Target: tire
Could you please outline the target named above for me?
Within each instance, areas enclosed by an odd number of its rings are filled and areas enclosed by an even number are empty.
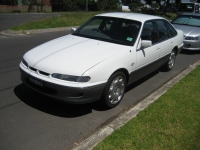
[[[122,72],[117,72],[113,74],[109,79],[106,85],[102,95],[102,99],[103,105],[107,108],[112,108],[118,105],[121,101],[124,95],[126,88],[127,83],[125,74]]]
[[[163,67],[164,67],[164,70],[169,71],[174,67],[176,56],[176,51],[173,49],[171,52],[167,62],[166,63]]]

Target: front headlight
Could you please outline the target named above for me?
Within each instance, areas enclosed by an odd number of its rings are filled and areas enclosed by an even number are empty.
[[[54,78],[58,78],[57,79],[69,81],[74,82],[87,82],[91,79],[90,78],[89,76],[78,76],[66,75],[54,73],[55,74],[50,75]]]
[[[28,68],[28,64],[23,58],[22,60],[22,64],[27,68]]]
[[[195,37],[188,36],[187,35],[185,39],[188,40],[199,40],[200,39],[199,36],[193,36]]]

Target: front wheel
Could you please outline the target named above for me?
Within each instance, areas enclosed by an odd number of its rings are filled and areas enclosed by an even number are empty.
[[[166,71],[170,71],[173,67],[175,63],[176,53],[174,49],[171,51],[169,58],[168,59],[168,60],[164,66],[164,68]]]
[[[105,107],[106,106],[108,108],[112,108],[118,105],[122,99],[125,92],[127,82],[126,84],[126,77],[123,72],[117,72],[113,74],[109,79],[106,85],[102,95],[102,101]]]

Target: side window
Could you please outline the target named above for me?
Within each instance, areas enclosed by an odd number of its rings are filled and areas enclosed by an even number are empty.
[[[168,31],[164,20],[157,20],[158,29],[159,33],[159,37],[160,41],[162,41],[168,39]]]
[[[166,24],[168,28],[168,37],[173,37],[177,35],[177,33],[175,29],[174,29],[170,23],[166,22]]]
[[[159,41],[158,34],[157,26],[155,22],[153,21],[149,21],[145,23],[143,29],[141,37],[142,40],[151,40],[152,42],[152,44],[154,44],[158,42]]]

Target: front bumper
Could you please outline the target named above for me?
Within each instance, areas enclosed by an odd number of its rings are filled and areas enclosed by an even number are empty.
[[[104,88],[106,83],[102,84],[89,87],[80,88],[76,87],[69,87],[52,83],[45,81],[39,79],[32,76],[28,74],[20,68],[21,75],[21,79],[24,84],[34,90],[40,93],[49,97],[63,101],[69,103],[79,104],[92,102],[100,99]]]

